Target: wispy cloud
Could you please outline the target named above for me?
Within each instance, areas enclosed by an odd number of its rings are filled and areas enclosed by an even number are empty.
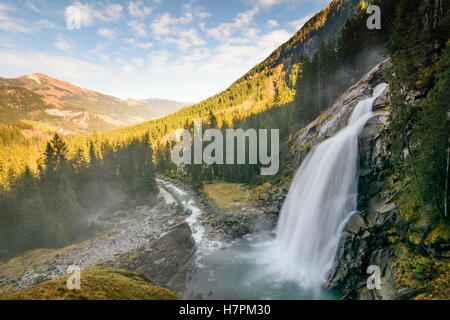
[[[156,38],[160,38],[161,36],[165,36],[170,34],[174,31],[173,27],[178,25],[182,25],[187,24],[193,21],[193,14],[188,12],[183,15],[177,18],[171,16],[170,13],[166,12],[158,17],[151,23],[150,27],[152,31]]]
[[[216,27],[210,28],[211,29],[206,28],[204,23],[201,23],[200,26],[204,32],[206,32],[210,36],[215,38],[220,41],[223,41],[230,37],[234,34],[238,32],[243,31],[248,28],[249,28],[253,21],[255,15],[259,13],[260,9],[260,6],[256,6],[251,9],[240,13],[236,15],[233,22],[228,22],[220,24]]]
[[[177,38],[173,38],[169,37],[165,39],[164,40],[165,43],[169,43],[177,45],[178,49],[184,51],[192,47],[196,47],[205,45],[207,43],[202,39],[201,39],[196,29],[192,28],[191,29],[179,31],[176,34]]]
[[[135,44],[136,47],[144,49],[148,49],[152,47],[154,45],[150,42],[139,42]]]
[[[149,66],[147,70],[150,74],[154,74],[158,75],[167,73],[168,69],[167,65],[171,56],[172,55],[168,52],[164,50],[161,50],[157,52],[153,52],[147,56],[148,60]]]
[[[55,29],[53,30],[59,29],[57,25],[53,22],[50,21],[46,19],[41,19],[43,20],[39,20],[33,23],[36,27],[43,29]]]
[[[115,20],[121,17],[122,12],[123,8],[120,4],[115,4],[109,3],[105,5],[103,5],[107,19]]]
[[[153,45],[153,43],[151,42],[137,42],[135,39],[131,38],[129,40],[128,38],[125,42],[134,46],[135,47],[143,49],[150,49]]]
[[[191,13],[195,18],[203,19],[208,18],[212,16],[209,12],[206,11],[204,7],[196,5],[194,5],[196,1],[192,1],[183,5],[183,9],[187,12]]]
[[[59,35],[57,38],[57,39],[53,44],[58,50],[63,51],[69,51],[72,47],[71,43],[68,40],[64,39],[62,35]]]
[[[99,43],[101,44],[97,44],[94,49],[93,49],[88,52],[90,56],[91,55],[95,56],[98,58],[103,62],[106,63],[110,63],[111,61],[109,56],[103,52],[107,47],[107,44],[105,43]]]
[[[262,7],[270,7],[272,6],[286,1],[287,0],[257,0],[257,4]]]
[[[232,10],[224,10],[224,3],[219,0],[202,1],[198,0],[171,1],[149,0],[72,0],[68,1],[24,0],[20,4],[11,0],[0,0],[0,58],[12,64],[5,69],[6,62],[0,61],[2,73],[18,75],[25,72],[41,72],[65,79],[81,79],[81,83],[114,95],[125,96],[154,94],[180,98],[187,95],[193,101],[220,90],[265,58],[304,24],[310,16],[305,14],[315,11],[319,2],[321,7],[326,0],[237,0]],[[63,15],[68,5],[78,5],[81,10],[81,30],[67,31]],[[92,73],[96,74],[105,81],[91,80]],[[33,35],[39,35],[41,42],[32,43]],[[298,12],[293,12],[293,8],[299,8]],[[39,70],[32,69],[39,64]],[[163,77],[150,77],[157,74]]]
[[[37,13],[41,13],[42,11],[35,3],[35,1],[29,0],[27,0],[26,3],[27,6],[32,10]]]
[[[9,5],[2,3],[0,3],[0,30],[6,31],[9,32],[13,32],[30,33],[33,31],[31,28],[27,27],[25,23],[23,21],[12,18],[8,15],[8,12],[14,12],[15,8]]]
[[[103,28],[103,27],[98,29],[98,34],[102,36],[107,38],[112,39],[114,38],[116,33],[113,29]]]
[[[296,31],[300,30],[304,25],[309,20],[312,18],[312,15],[308,15],[300,19],[290,22],[289,23],[290,26]]]
[[[76,79],[85,80],[91,78],[107,78],[109,74],[108,69],[77,59],[68,57],[31,51],[24,52],[20,51],[15,52],[9,51],[0,51],[0,68],[6,72],[18,74],[26,74],[45,70],[45,72],[56,78],[63,79]],[[36,70],[36,66],[39,66],[39,70]]]
[[[134,58],[132,62],[136,65],[140,67],[144,66],[144,59],[142,58],[136,58],[135,60]]]
[[[286,41],[291,37],[291,33],[281,29],[275,30],[263,35],[258,34],[253,38],[249,39],[241,38],[236,41],[230,39],[217,47],[214,51],[211,59],[200,66],[200,70],[203,74],[214,75],[231,76],[238,77],[249,70],[252,67],[264,59],[281,44]]]
[[[273,19],[269,20],[268,20],[267,24],[271,27],[275,27],[279,25],[277,21],[275,20],[271,20]]]
[[[144,37],[148,35],[147,34],[146,26],[144,23],[134,20],[133,21],[129,21],[127,24],[128,27],[132,29],[136,36],[140,37]]]
[[[137,18],[143,17],[149,15],[151,12],[152,11],[150,7],[146,7],[142,1],[137,1],[135,2],[131,1],[128,7],[129,12],[132,17]]]
[[[109,22],[114,21],[120,18],[122,13],[123,7],[119,4],[112,4],[112,3],[97,5],[99,6],[94,7],[86,3],[82,3],[78,1],[72,3],[80,8],[81,16],[81,25],[86,27],[91,26],[98,21]],[[70,17],[70,12],[66,9],[65,14],[66,18]]]

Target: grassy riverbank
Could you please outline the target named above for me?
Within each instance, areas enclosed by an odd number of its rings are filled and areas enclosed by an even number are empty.
[[[176,300],[180,298],[172,291],[151,284],[147,278],[142,274],[119,269],[108,269],[97,267],[89,267],[81,271],[81,290],[71,290],[67,288],[66,281],[70,275],[65,275],[52,280],[47,281],[31,287],[8,293],[0,294],[0,300],[101,300]]]

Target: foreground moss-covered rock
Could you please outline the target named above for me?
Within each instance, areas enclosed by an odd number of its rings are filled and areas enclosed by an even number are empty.
[[[149,280],[142,274],[120,269],[112,269],[97,267],[89,267],[81,271],[81,289],[70,290],[67,286],[67,280],[70,275],[65,275],[27,288],[12,292],[0,294],[0,300],[179,300],[178,296],[170,290],[151,284]]]

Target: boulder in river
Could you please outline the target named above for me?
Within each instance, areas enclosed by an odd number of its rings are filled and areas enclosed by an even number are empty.
[[[144,274],[155,284],[163,286],[179,292],[183,290],[185,279],[191,265],[191,258],[196,250],[196,246],[195,241],[192,236],[191,230],[188,224],[185,222],[175,226],[158,239],[151,242],[148,246],[151,250],[145,250],[140,253],[134,261],[134,270]]]

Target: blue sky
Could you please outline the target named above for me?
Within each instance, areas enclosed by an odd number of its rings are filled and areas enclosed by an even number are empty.
[[[181,101],[198,102],[226,88],[294,34],[308,18],[326,6],[331,0],[145,0],[129,1],[107,0],[100,1],[0,0],[0,77],[14,77],[37,72],[87,88],[122,98],[167,98]],[[66,18],[72,14],[66,9],[74,5],[81,10],[81,24],[79,29],[68,29]]]

